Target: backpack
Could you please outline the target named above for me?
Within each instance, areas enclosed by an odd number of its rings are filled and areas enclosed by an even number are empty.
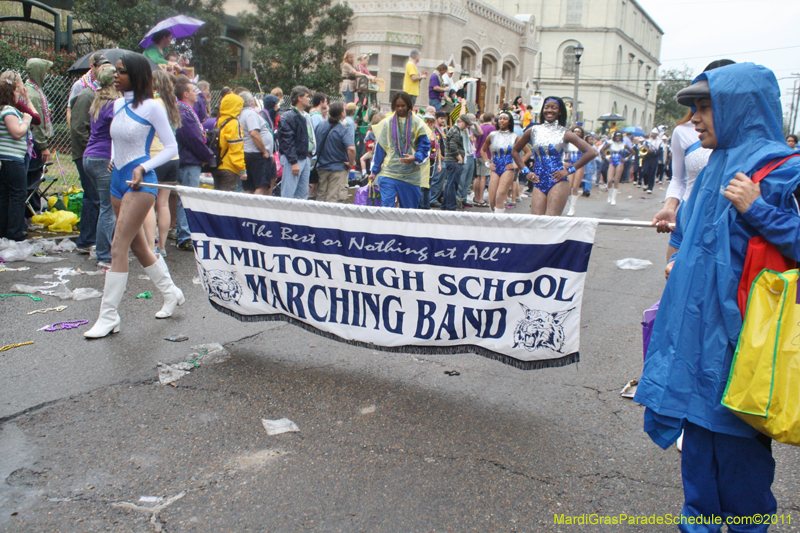
[[[207,146],[211,149],[214,154],[214,161],[208,164],[209,168],[214,169],[218,168],[222,163],[223,158],[227,152],[221,154],[220,139],[220,135],[221,131],[230,121],[235,119],[235,117],[230,117],[224,121],[220,127],[216,127],[210,130],[207,134]]]

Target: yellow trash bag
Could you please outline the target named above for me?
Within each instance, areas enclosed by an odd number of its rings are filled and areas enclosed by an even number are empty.
[[[744,322],[732,363],[728,381],[721,403],[760,432],[779,442],[800,446],[800,300],[797,289],[800,272],[796,269],[782,273],[770,270],[763,270],[753,283],[748,300]]]
[[[74,213],[68,211],[58,210],[51,210],[38,215],[32,216],[31,221],[35,224],[42,224],[51,231],[56,232],[72,232],[74,225],[78,224],[79,220],[78,216]]]

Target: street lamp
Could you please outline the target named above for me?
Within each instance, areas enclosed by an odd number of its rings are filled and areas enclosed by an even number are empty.
[[[643,130],[647,133],[649,131],[648,127],[647,118],[647,113],[649,96],[649,92],[652,86],[649,80],[644,85],[646,93],[644,112],[643,126]]]
[[[578,91],[579,77],[580,59],[584,51],[583,47],[580,43],[574,47],[575,63],[574,95],[573,96],[573,123],[577,125],[579,116],[578,113]]]

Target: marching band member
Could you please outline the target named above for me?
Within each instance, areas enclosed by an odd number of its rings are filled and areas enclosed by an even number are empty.
[[[655,128],[651,131],[649,139],[645,140],[643,145],[647,152],[644,156],[641,172],[643,175],[644,186],[647,193],[651,194],[654,187],[656,172],[660,156],[663,152],[662,142],[659,138],[659,130]]]

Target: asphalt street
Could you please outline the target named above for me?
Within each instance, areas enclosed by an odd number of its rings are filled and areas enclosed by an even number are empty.
[[[0,345],[35,341],[0,353],[0,532],[348,532],[383,533],[468,532],[678,531],[671,525],[569,525],[556,521],[560,515],[677,517],[682,505],[680,454],[674,447],[662,452],[642,431],[643,408],[618,394],[627,381],[639,377],[642,368],[641,313],[658,299],[664,284],[663,268],[667,238],[650,229],[601,226],[597,231],[583,299],[580,364],[525,372],[476,355],[416,355],[378,352],[333,341],[281,322],[242,323],[212,309],[196,276],[194,257],[169,245],[167,263],[188,300],[168,321],[153,318],[162,300],[135,259],[121,309],[122,331],[105,339],[86,341],[81,334],[95,321],[101,300],[63,301],[46,295],[40,303],[25,297],[0,298]],[[616,207],[608,205],[601,191],[578,201],[578,216],[649,221],[661,205],[663,189],[650,196],[630,185],[623,185]],[[770,531],[800,531],[800,506],[799,450],[776,443],[777,470],[774,488],[783,522]],[[219,364],[201,366],[169,387],[158,384],[156,364],[184,361],[195,344],[221,343],[231,356]],[[58,264],[11,263],[31,270],[0,272],[0,292],[7,294],[14,283],[38,285],[57,268],[94,269],[87,257],[68,252]],[[268,436],[260,420],[285,418],[295,422],[301,431]],[[103,276],[69,275],[69,286],[102,289]],[[87,319],[90,325],[63,331],[37,331],[55,321]],[[638,271],[620,270],[613,262],[624,258],[648,259],[653,265]],[[28,315],[31,310],[67,304],[64,312]],[[187,335],[189,341],[176,343],[163,339],[173,334]],[[134,298],[149,289],[154,299]],[[527,201],[513,211],[526,213]]]

